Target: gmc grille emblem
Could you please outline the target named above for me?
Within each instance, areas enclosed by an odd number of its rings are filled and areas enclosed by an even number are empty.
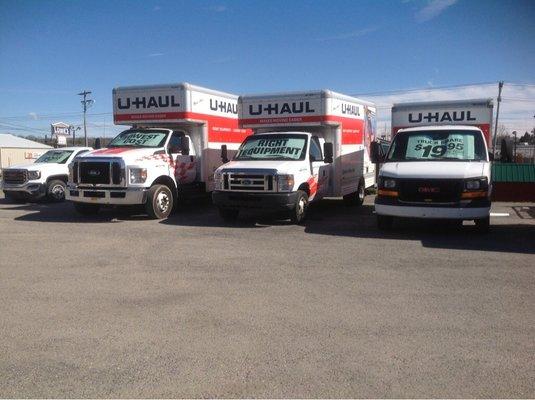
[[[440,188],[436,187],[419,187],[418,190],[419,193],[438,193],[440,192]]]

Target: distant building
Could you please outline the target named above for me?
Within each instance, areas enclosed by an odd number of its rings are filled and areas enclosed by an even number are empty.
[[[0,167],[3,168],[18,164],[35,162],[34,161],[52,147],[47,145],[9,134],[0,134]]]

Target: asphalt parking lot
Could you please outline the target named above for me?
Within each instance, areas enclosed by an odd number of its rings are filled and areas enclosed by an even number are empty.
[[[312,209],[306,226],[294,226],[286,222],[247,216],[234,225],[223,224],[210,204],[190,204],[166,221],[154,221],[133,212],[106,211],[94,218],[79,218],[68,204],[10,204],[0,196],[0,397],[524,397],[535,398],[535,204],[494,204],[493,211],[510,215],[493,217],[491,234],[478,235],[470,225],[457,230],[440,224],[400,223],[389,234],[376,230],[371,197],[360,209],[345,208],[338,200],[326,200]]]

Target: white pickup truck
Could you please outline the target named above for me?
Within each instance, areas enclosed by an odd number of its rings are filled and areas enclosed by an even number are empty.
[[[77,156],[92,150],[90,147],[64,147],[50,150],[37,159],[34,163],[17,165],[3,169],[2,189],[7,199],[18,201],[35,200],[46,198],[51,201],[57,202],[65,200],[65,191],[68,178],[68,165]]]
[[[490,139],[490,129],[492,122],[492,101],[488,99],[460,101],[415,103],[393,105],[392,114],[392,128],[395,136],[385,157],[378,153],[378,145],[372,146],[372,160],[384,163],[379,171],[378,192],[375,202],[378,226],[381,229],[389,229],[395,217],[447,220],[461,222],[465,220],[473,220],[479,230],[485,231],[489,229],[491,183],[491,166],[487,143]]]

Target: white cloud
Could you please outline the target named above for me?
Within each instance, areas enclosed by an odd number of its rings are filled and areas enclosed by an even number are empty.
[[[36,120],[38,119],[38,114],[34,112],[30,112],[28,113],[31,118],[31,119]]]
[[[166,54],[164,53],[150,53],[152,54],[148,54],[147,57],[158,57],[163,56]]]
[[[494,99],[494,113],[496,113],[496,99],[498,92],[498,83],[458,87],[454,88],[431,88],[427,89],[399,91],[384,94],[356,95],[362,99],[374,102],[377,108],[378,131],[381,135],[385,131],[390,133],[391,106],[395,103],[423,101],[431,101],[490,98]],[[504,125],[509,132],[516,131],[520,132],[531,131],[535,126],[535,85],[515,85],[505,83],[502,93],[502,101],[500,107],[499,125]]]
[[[449,7],[455,4],[459,0],[430,0],[427,5],[418,11],[415,15],[416,20],[421,23],[421,22],[425,22],[430,20],[436,17],[446,10]]]
[[[336,35],[320,38],[316,40],[322,41],[337,40],[342,40],[360,37],[376,31],[380,28],[376,27],[368,27],[370,28],[366,28],[351,32],[343,33]]]

